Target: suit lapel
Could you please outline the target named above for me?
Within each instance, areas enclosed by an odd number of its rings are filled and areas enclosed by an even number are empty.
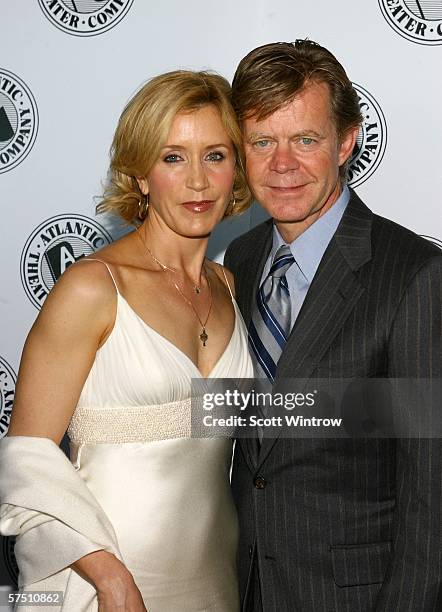
[[[271,219],[256,228],[258,232],[253,237],[252,245],[247,248],[246,255],[236,269],[235,275],[236,283],[236,298],[239,305],[247,328],[249,327],[252,313],[264,266],[272,245],[272,233],[273,223]],[[246,460],[252,472],[255,471],[258,460],[259,447],[255,438],[238,438],[237,441],[241,446]]]
[[[239,280],[237,290],[237,299],[245,322],[248,329],[250,323],[251,317],[257,294],[263,269],[272,245],[272,231],[273,225],[272,220],[268,220],[259,227],[259,231],[254,239],[253,244],[237,269],[236,275]]]
[[[317,278],[312,284],[310,288],[298,318],[278,363],[277,372],[277,378],[309,378],[320,360],[341,328],[364,289],[360,284],[356,274],[349,267],[335,245],[332,245],[325,257]]]
[[[351,198],[340,224],[325,253],[310,287],[298,317],[277,366],[276,385],[279,379],[288,378],[308,379],[340,330],[364,290],[358,279],[357,270],[365,263],[371,259],[371,232],[372,214],[352,191]],[[259,466],[264,461],[278,438],[268,438],[263,440],[259,455]]]

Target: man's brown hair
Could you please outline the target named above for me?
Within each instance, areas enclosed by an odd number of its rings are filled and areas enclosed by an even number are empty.
[[[330,93],[331,110],[338,137],[342,138],[348,130],[361,124],[362,118],[357,94],[344,69],[332,53],[320,45],[310,40],[299,39],[292,42],[279,42],[263,45],[253,50],[241,60],[236,71],[232,85],[232,102],[241,124],[246,118],[253,117],[259,120],[263,120],[291,101],[310,83],[327,83]],[[346,174],[343,167],[341,177]]]

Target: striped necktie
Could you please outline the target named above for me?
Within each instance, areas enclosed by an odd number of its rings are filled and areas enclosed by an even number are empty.
[[[285,274],[288,269],[295,261],[288,245],[282,245],[276,253],[268,275],[261,285],[257,294],[257,300],[252,315],[249,331],[249,341],[254,360],[256,377],[266,377],[273,383],[276,373],[276,366],[291,329],[291,308],[290,295]]]

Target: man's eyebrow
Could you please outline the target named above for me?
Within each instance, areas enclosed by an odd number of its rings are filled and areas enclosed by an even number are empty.
[[[306,138],[312,137],[321,140],[325,138],[325,135],[314,130],[303,130],[294,134],[291,138],[295,138],[308,137]]]
[[[264,132],[251,132],[247,137],[247,141],[251,141],[257,139],[270,139],[273,137],[269,135],[268,135]]]
[[[303,130],[300,130],[291,135],[290,139],[309,136],[315,137],[319,139],[323,139],[325,137],[324,134],[318,132],[312,129],[307,129]],[[271,135],[264,132],[251,132],[246,138],[247,141],[250,142],[254,140],[265,139],[274,139],[274,136]]]

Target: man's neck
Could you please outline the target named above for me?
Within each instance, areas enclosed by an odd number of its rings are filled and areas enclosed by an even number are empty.
[[[340,182],[328,197],[324,204],[316,211],[300,221],[288,222],[275,220],[275,224],[282,237],[287,244],[291,243],[299,237],[303,233],[314,223],[331,209],[334,204],[338,201],[342,194],[343,188]]]

